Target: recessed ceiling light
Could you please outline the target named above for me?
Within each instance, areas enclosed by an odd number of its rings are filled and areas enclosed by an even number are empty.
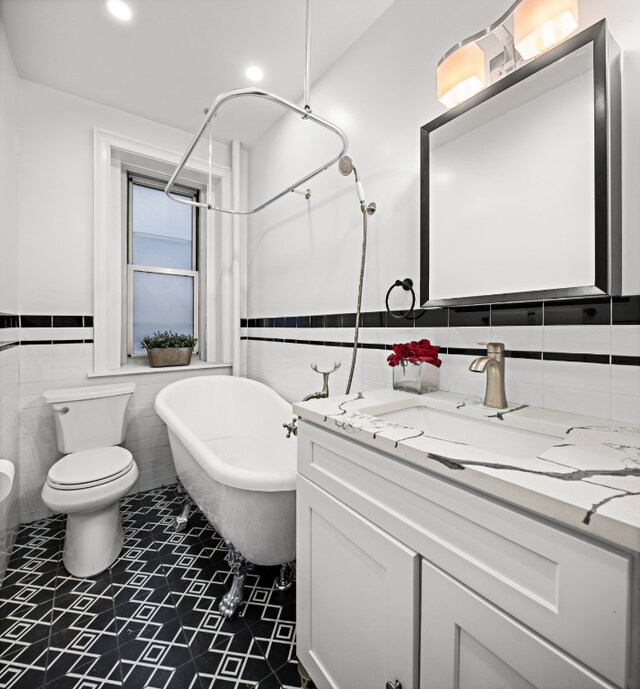
[[[248,79],[252,81],[257,82],[262,80],[264,75],[262,69],[256,66],[251,66],[246,69],[245,74]]]
[[[132,17],[132,11],[128,4],[122,0],[107,0],[106,5],[108,10],[113,16],[122,21],[130,21]]]

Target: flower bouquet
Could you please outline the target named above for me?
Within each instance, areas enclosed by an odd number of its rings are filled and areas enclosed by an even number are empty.
[[[439,389],[439,369],[442,364],[439,354],[440,346],[432,345],[428,339],[405,343],[392,344],[393,353],[388,356],[387,361],[393,369],[393,385],[394,389],[421,394],[434,391]]]

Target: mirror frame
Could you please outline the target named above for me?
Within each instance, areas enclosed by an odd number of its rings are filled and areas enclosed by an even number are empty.
[[[420,302],[423,307],[524,301],[568,297],[583,297],[621,294],[621,217],[622,213],[621,190],[621,117],[620,113],[621,91],[620,50],[608,32],[605,18],[490,85],[474,96],[421,127],[420,214]],[[459,297],[429,300],[429,240],[430,234],[429,189],[430,134],[435,130],[578,49],[591,43],[593,48],[594,122],[594,203],[595,225],[595,284],[574,287]]]

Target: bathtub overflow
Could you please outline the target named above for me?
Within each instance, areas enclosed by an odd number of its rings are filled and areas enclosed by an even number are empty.
[[[286,438],[290,438],[292,434],[297,437],[297,432],[296,419],[294,418],[291,423],[284,423],[282,424],[283,428],[287,429]]]

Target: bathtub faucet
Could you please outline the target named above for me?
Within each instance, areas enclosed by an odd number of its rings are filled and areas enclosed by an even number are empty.
[[[290,439],[291,435],[297,436],[296,418],[293,418],[292,422],[288,424],[283,422],[282,426],[287,430],[286,437]]]
[[[313,363],[310,366],[313,371],[320,373],[323,377],[323,386],[321,391],[308,395],[302,399],[303,402],[312,399],[316,399],[327,398],[329,395],[329,375],[340,368],[340,362],[334,362],[333,368],[329,371],[319,371],[317,365]]]

